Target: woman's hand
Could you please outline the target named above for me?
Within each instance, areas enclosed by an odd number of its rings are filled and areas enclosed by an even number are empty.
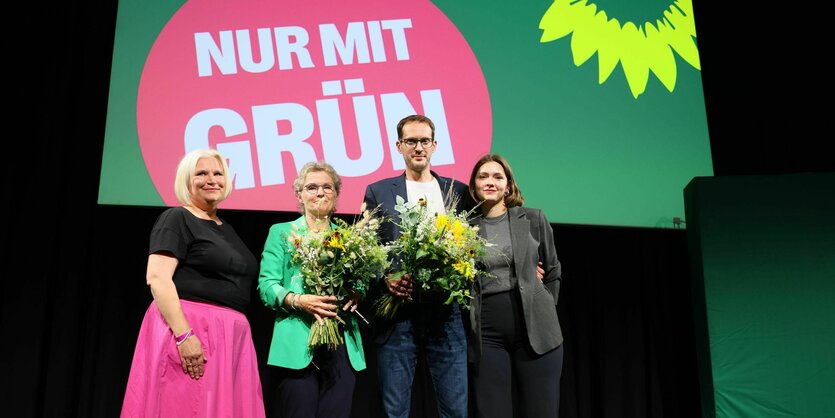
[[[206,359],[203,353],[202,344],[197,335],[191,335],[178,346],[178,350],[180,355],[183,371],[188,374],[191,378],[196,380],[200,378],[204,375],[204,366],[206,362]]]
[[[334,304],[338,299],[334,296],[320,296],[308,294],[300,294],[296,303],[296,307],[305,311],[312,315],[321,324],[323,324],[323,317],[336,317],[337,315],[336,310],[338,306]]]

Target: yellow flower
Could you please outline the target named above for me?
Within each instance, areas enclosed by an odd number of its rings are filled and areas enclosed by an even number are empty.
[[[460,260],[453,264],[453,268],[461,274],[470,279],[474,278],[474,274],[471,265],[468,261],[464,260]]]
[[[453,235],[453,239],[456,244],[460,246],[464,243],[464,238],[465,228],[462,222],[458,219],[456,219],[451,226],[450,229]]]
[[[334,232],[329,238],[327,244],[328,248],[340,249],[344,250],[344,244],[341,236],[338,232]]]
[[[435,225],[437,230],[441,230],[448,225],[448,216],[444,214],[441,214],[437,216]]]

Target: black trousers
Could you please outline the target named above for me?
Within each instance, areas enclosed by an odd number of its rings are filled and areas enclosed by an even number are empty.
[[[539,356],[532,350],[529,344],[518,290],[495,294],[483,296],[481,307],[482,354],[480,361],[472,369],[471,380],[476,416],[482,418],[496,417],[552,418],[558,417],[560,384],[563,358],[563,345]]]
[[[341,345],[336,351],[316,350],[312,364],[301,370],[278,368],[278,401],[282,418],[349,418],[351,414],[353,395],[356,380],[356,376],[348,358],[345,346]]]

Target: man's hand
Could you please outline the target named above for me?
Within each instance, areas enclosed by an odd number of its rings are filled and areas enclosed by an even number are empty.
[[[391,279],[391,274],[389,274],[386,280],[386,284],[390,293],[395,296],[400,297],[409,297],[414,290],[413,283],[409,274],[405,274],[397,279]]]
[[[349,294],[343,307],[343,311],[348,311],[353,312],[357,309],[359,304],[362,299],[362,295],[358,292],[352,289]]]

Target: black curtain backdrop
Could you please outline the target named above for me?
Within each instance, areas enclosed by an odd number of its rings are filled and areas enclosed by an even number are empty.
[[[0,402],[5,417],[118,417],[140,321],[152,297],[144,282],[148,234],[161,208],[101,206],[96,204],[105,125],[116,3],[70,1],[6,11],[7,20],[26,27],[4,38],[7,95],[4,142],[7,171],[2,284],[0,288],[0,357],[3,374]],[[700,417],[686,237],[685,229],[626,228],[554,224],[558,254],[565,267],[559,311],[566,338],[561,417]],[[770,174],[833,170],[831,155],[819,151],[823,113],[803,98],[818,91],[815,48],[823,42],[805,11],[748,9],[753,5],[702,2],[694,1],[715,175]],[[297,216],[289,213],[222,211],[220,215],[234,226],[254,253],[260,254],[269,226]],[[274,379],[265,359],[271,333],[271,312],[256,303],[249,315],[262,368],[261,374],[268,413],[273,416]],[[354,404],[354,417],[380,417],[373,348],[367,347],[369,370],[360,373]],[[412,416],[434,417],[433,400],[426,375],[417,375]]]
[[[31,266],[18,280],[4,281],[3,315],[4,355],[10,392],[4,391],[4,407],[18,412],[9,416],[63,417],[107,417],[118,416],[140,323],[151,298],[144,279],[149,231],[162,208],[123,207],[90,205],[86,211],[74,210],[72,220],[39,221],[27,229],[41,238],[32,240],[38,247],[11,263]],[[562,398],[562,417],[698,417],[698,397],[685,230],[593,227],[554,224],[558,254],[565,266],[559,309],[566,340]],[[236,228],[249,247],[260,254],[270,224],[295,218],[296,214],[257,213],[227,210],[220,215]],[[272,311],[257,304],[248,312],[259,357],[267,410],[273,413],[274,378],[266,359],[272,328]],[[366,343],[369,368],[360,374],[353,407],[355,417],[381,417],[373,347]],[[429,379],[422,373],[416,380],[412,416],[436,417]]]

